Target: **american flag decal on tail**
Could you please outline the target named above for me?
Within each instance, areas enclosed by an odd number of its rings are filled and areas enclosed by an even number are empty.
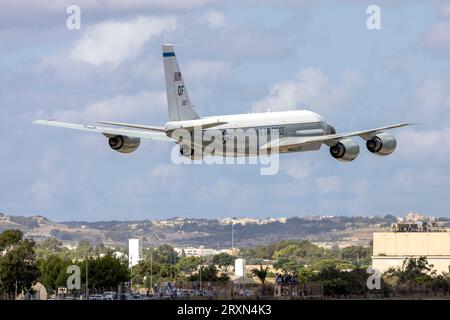
[[[181,72],[174,72],[174,81],[181,81]]]

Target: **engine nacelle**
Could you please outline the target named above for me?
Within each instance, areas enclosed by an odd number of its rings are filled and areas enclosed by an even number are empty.
[[[366,146],[369,151],[373,153],[378,155],[385,156],[390,154],[393,153],[396,147],[396,140],[394,136],[388,133],[386,133],[382,132],[377,134],[370,139],[366,141]]]
[[[330,154],[336,159],[340,161],[346,162],[354,160],[358,155],[360,150],[358,144],[351,139],[347,138],[341,139],[338,143],[333,146],[330,147]]]
[[[123,153],[130,153],[134,151],[139,147],[140,143],[140,138],[131,137],[119,135],[115,136],[113,136],[109,138],[108,142],[110,147],[114,150]]]
[[[186,157],[190,157],[194,155],[194,149],[188,146],[184,145],[180,145],[179,151],[180,155]]]

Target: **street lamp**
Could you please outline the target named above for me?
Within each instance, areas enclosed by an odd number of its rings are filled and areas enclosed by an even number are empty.
[[[200,257],[200,267],[199,274],[200,288],[200,292],[202,292],[202,281],[201,277],[202,265],[202,257]]]
[[[132,267],[133,269],[132,256],[130,256],[130,263],[129,261],[130,265],[130,290],[132,293],[133,289],[133,275],[132,271],[133,273]]]
[[[232,227],[232,253],[234,253],[234,222],[233,220]]]
[[[150,261],[151,267],[151,271],[150,278],[151,286],[152,294],[153,292],[153,249],[151,249],[151,257]]]
[[[85,293],[86,297],[86,301],[88,298],[88,258],[86,254],[85,258],[86,264],[86,291]]]

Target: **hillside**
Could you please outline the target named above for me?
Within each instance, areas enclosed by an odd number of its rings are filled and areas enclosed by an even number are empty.
[[[398,219],[394,216],[356,217],[333,216],[327,217],[298,217],[274,219],[252,219],[248,218],[232,219],[200,219],[174,218],[163,220],[120,221],[76,222],[54,222],[42,216],[35,216],[29,217],[0,214],[0,232],[7,229],[20,229],[28,236],[38,241],[51,236],[58,238],[67,244],[74,244],[82,240],[88,240],[93,244],[102,243],[109,245],[126,245],[129,238],[140,237],[146,245],[158,245],[164,243],[170,243],[176,245],[203,245],[207,247],[230,247],[232,223],[235,222],[234,231],[235,245],[239,247],[248,247],[260,244],[264,244],[284,239],[306,239],[324,246],[330,246],[334,244],[342,246],[354,244],[367,245],[372,238],[372,231],[386,229]],[[445,225],[449,225],[449,218],[438,218]]]

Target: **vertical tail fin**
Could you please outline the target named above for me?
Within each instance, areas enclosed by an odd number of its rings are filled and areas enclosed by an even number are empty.
[[[167,95],[169,115],[170,121],[174,121],[198,119],[199,117],[192,107],[187,91],[182,74],[181,74],[177,60],[173,49],[173,45],[167,44],[162,45],[165,75]]]

